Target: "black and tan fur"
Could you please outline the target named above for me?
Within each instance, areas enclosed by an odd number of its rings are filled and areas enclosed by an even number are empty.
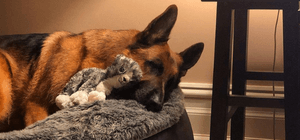
[[[144,31],[130,30],[91,30],[77,34],[63,31],[50,34],[10,35],[0,37],[0,132],[21,129],[37,121],[45,118],[59,109],[55,104],[54,99],[61,91],[70,78],[77,72],[85,68],[96,67],[104,69],[111,64],[117,54],[122,54],[135,60],[140,66],[143,72],[143,77],[140,82],[131,88],[123,89],[133,93],[125,96],[136,100],[145,105],[149,110],[156,111],[160,110],[166,96],[178,85],[181,76],[184,76],[187,70],[195,64],[201,55],[203,48],[203,44],[199,43],[192,46],[179,54],[171,51],[167,43],[171,30],[175,23],[177,16],[177,7],[173,4],[164,13],[160,15],[151,22]]]

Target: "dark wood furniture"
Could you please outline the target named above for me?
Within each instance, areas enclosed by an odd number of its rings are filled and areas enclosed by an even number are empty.
[[[281,108],[285,108],[285,132],[286,140],[300,140],[300,76],[300,63],[299,30],[298,13],[299,4],[298,0],[217,0],[217,14],[216,27],[215,51],[212,104],[211,124],[210,137],[211,140],[225,140],[227,133],[227,124],[231,118],[231,140],[240,140],[244,139],[245,117],[245,107],[256,107]],[[248,16],[248,9],[283,9],[284,62],[284,73],[260,72],[248,72],[246,66],[247,60],[246,56]],[[249,97],[245,95],[246,84],[246,80],[267,80],[284,81],[284,98],[261,98]],[[232,95],[229,94],[231,72],[232,70]],[[201,0],[204,1],[216,1],[216,0]],[[233,43],[231,41],[233,36]]]

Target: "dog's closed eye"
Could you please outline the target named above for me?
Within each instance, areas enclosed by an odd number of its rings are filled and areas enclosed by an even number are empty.
[[[145,63],[145,67],[146,66],[150,68],[150,73],[155,75],[158,76],[162,75],[164,71],[164,67],[162,61],[159,59],[155,59],[153,60],[145,61],[144,65]]]

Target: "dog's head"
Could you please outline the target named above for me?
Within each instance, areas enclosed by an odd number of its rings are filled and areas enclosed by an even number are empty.
[[[142,59],[143,59],[142,66],[144,74],[142,80],[138,85],[134,95],[135,99],[145,105],[148,110],[155,111],[160,111],[162,107],[164,101],[167,99],[170,92],[177,87],[180,81],[180,78],[186,74],[187,70],[194,66],[200,57],[204,47],[204,43],[200,43],[193,45],[180,53],[175,53],[171,51],[167,43],[171,31],[175,23],[177,16],[177,8],[175,5],[171,5],[165,11],[151,22],[144,31],[140,32],[137,36],[137,42],[131,46],[131,50],[134,54],[140,52],[144,55],[137,56]]]
[[[136,30],[110,31],[97,31],[96,36],[104,38],[110,38],[103,41],[99,41],[95,43],[95,40],[90,42],[94,44],[100,44],[105,47],[101,49],[95,61],[102,60],[106,60],[100,63],[106,67],[111,63],[104,63],[105,62],[112,62],[115,55],[122,53],[126,56],[131,58],[139,64],[143,72],[143,76],[140,82],[129,89],[128,93],[133,93],[130,97],[145,105],[148,110],[155,111],[160,111],[164,102],[166,97],[171,91],[177,87],[180,81],[180,78],[186,74],[187,70],[194,66],[200,57],[203,50],[204,44],[200,43],[194,45],[179,53],[171,51],[167,42],[171,31],[177,19],[177,8],[175,5],[171,5],[160,15],[153,20],[144,30],[140,32]]]

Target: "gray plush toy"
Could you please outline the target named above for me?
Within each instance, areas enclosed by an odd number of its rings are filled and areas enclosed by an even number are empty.
[[[97,68],[90,68],[84,69],[75,74],[66,85],[62,92],[59,96],[57,96],[55,101],[57,106],[61,109],[68,108],[73,106],[95,101],[100,100],[105,100],[106,96],[110,94],[113,88],[119,88],[126,85],[130,82],[136,82],[140,80],[142,76],[142,72],[137,62],[136,62],[129,58],[122,55],[117,55],[115,61],[105,70]]]

